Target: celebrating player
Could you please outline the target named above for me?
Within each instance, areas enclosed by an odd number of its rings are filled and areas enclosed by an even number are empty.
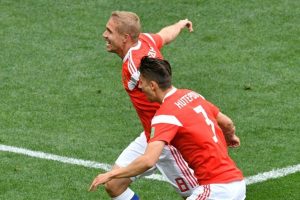
[[[167,61],[155,58],[144,57],[141,62],[139,87],[146,95],[149,101],[154,102],[158,102],[162,105],[157,111],[152,121],[152,128],[149,143],[144,154],[139,157],[126,167],[117,169],[111,171],[97,176],[91,185],[90,190],[95,190],[99,184],[102,184],[112,180],[117,180],[120,178],[135,176],[145,171],[155,165],[165,146],[172,145],[177,148],[192,169],[193,169],[199,185],[186,200],[198,200],[202,199],[215,200],[241,200],[245,199],[246,188],[242,173],[236,166],[234,162],[228,155],[227,146],[236,147],[240,145],[240,140],[235,134],[235,128],[231,119],[220,111],[217,107],[205,99],[199,94],[193,91],[185,89],[177,89],[171,85],[171,67]]]
[[[159,107],[158,103],[148,101],[146,97],[138,87],[139,76],[140,76],[138,69],[142,57],[146,56],[162,58],[160,50],[163,46],[173,41],[178,36],[182,29],[186,28],[191,32],[193,31],[192,22],[187,19],[181,20],[174,24],[161,29],[157,34],[144,33],[140,33],[141,27],[139,18],[135,13],[122,11],[114,11],[111,15],[106,25],[106,29],[102,35],[106,41],[106,48],[108,52],[116,53],[123,60],[122,71],[122,79],[124,87],[128,94],[143,126],[144,131],[123,151],[116,161],[114,168],[125,167],[138,157],[144,153],[147,146],[147,142],[150,138],[151,120]],[[162,152],[161,157],[155,165],[161,172],[176,189],[181,196],[185,197],[189,196],[197,185],[197,181],[192,172],[174,147],[166,146]],[[138,197],[129,187],[130,183],[135,180],[136,176],[131,178],[117,179],[112,180],[106,183],[105,188],[111,198],[117,200],[123,200],[138,199]],[[155,169],[155,167],[146,172],[144,175],[150,175]]]

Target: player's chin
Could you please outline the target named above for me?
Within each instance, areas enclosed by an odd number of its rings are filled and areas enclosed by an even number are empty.
[[[148,101],[150,102],[154,102],[154,101],[151,97],[147,97]]]
[[[108,47],[106,47],[106,51],[109,52],[114,52],[112,48]]]
[[[114,52],[114,51],[113,47],[109,44],[106,45],[106,50],[109,52]]]

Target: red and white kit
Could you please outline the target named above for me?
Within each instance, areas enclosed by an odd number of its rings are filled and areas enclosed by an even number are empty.
[[[117,166],[125,167],[138,157],[144,153],[147,146],[147,142],[150,138],[151,126],[151,121],[157,110],[161,106],[157,103],[150,103],[145,95],[138,87],[138,83],[140,74],[138,70],[142,57],[146,56],[162,58],[160,51],[163,43],[162,38],[157,34],[152,34],[144,33],[139,35],[139,40],[136,46],[130,48],[123,60],[122,73],[122,77],[123,85],[129,96],[133,105],[136,110],[144,129],[140,136],[133,141],[121,154],[116,161]],[[170,145],[171,146],[166,146],[159,160],[154,168],[149,170],[140,176],[152,174],[156,167],[163,174],[182,196],[186,197],[192,195],[194,188],[198,187],[197,181],[193,174],[193,172],[187,165],[178,151]],[[136,180],[133,176],[132,180]]]
[[[225,138],[216,120],[219,110],[216,106],[206,100],[199,94],[190,90],[179,89],[173,88],[166,96],[160,108],[152,120],[152,134],[149,142],[158,141],[165,141],[166,143],[175,147],[180,151],[183,157],[194,171],[196,177],[201,186],[188,199],[245,199],[245,184],[242,173],[237,167],[232,159],[229,157]]]

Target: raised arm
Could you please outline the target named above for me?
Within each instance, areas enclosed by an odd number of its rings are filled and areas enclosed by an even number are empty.
[[[160,156],[165,144],[163,141],[156,141],[148,144],[147,148],[144,154],[145,155],[143,155],[139,157],[126,167],[118,168],[112,170],[106,173],[100,174],[94,179],[90,187],[89,191],[95,191],[100,184],[103,184],[113,179],[129,177],[132,177],[141,174],[155,165]]]
[[[221,112],[219,112],[217,116],[217,120],[218,124],[222,130],[226,140],[228,146],[231,147],[236,147],[240,146],[240,139],[235,134],[235,127],[233,121],[227,116]]]
[[[186,28],[185,27],[190,31],[188,32],[192,32],[193,30],[192,22],[187,19],[183,19],[185,20],[181,20],[174,24],[163,28],[156,34],[158,34],[162,37],[163,41],[163,45],[168,44],[174,40],[175,40],[177,36],[178,36],[182,29]]]

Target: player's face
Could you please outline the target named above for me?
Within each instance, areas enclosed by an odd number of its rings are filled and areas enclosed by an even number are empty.
[[[119,56],[122,52],[124,47],[124,42],[125,36],[124,34],[120,34],[117,30],[117,25],[118,25],[113,18],[110,18],[106,25],[106,28],[102,35],[103,37],[106,41],[106,48],[108,52],[117,53]]]
[[[156,102],[157,100],[155,93],[153,89],[153,85],[152,85],[151,81],[146,80],[142,75],[140,75],[139,82],[138,86],[146,96],[149,101],[152,102]]]

